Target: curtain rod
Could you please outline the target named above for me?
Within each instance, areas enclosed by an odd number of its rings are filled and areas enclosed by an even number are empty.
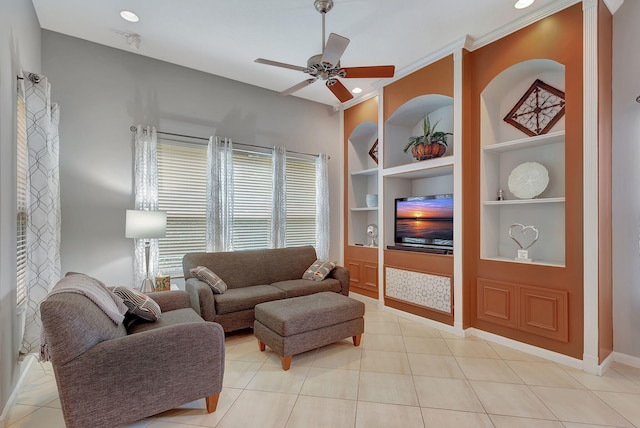
[[[205,137],[194,136],[167,132],[157,131],[156,129],[156,133],[159,134],[174,136],[206,141],[209,141],[209,138]],[[266,147],[251,144],[243,143],[236,143],[237,145],[265,149],[270,149]],[[303,155],[318,157],[318,154],[313,154],[288,150],[287,148],[287,152]],[[129,127],[131,132],[137,132],[137,127],[133,125]],[[147,128],[144,128],[145,133]],[[327,158],[330,159],[330,157]]]

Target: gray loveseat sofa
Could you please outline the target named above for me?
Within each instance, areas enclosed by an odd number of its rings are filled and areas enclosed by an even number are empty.
[[[348,295],[350,278],[348,269],[337,265],[323,281],[302,280],[303,273],[317,260],[315,249],[311,246],[274,249],[250,250],[232,252],[188,253],[183,257],[183,268],[185,280],[185,289],[190,295],[193,307],[205,320],[219,323],[226,332],[252,327],[254,323],[254,308],[257,304],[270,301],[307,295],[327,291]],[[190,270],[198,266],[207,267],[222,279],[229,286],[224,294],[214,294],[210,286],[191,275]]]

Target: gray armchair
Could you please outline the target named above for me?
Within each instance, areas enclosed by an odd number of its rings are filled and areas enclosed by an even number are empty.
[[[157,322],[139,322],[126,330],[122,323],[118,326],[95,304],[82,294],[68,292],[49,295],[41,305],[41,317],[50,357],[52,362],[66,425],[70,428],[111,427],[145,418],[201,398],[206,398],[207,412],[215,411],[222,386],[224,367],[224,332],[218,323],[206,322],[193,311],[188,294],[183,291],[169,291],[151,295],[164,312]]]

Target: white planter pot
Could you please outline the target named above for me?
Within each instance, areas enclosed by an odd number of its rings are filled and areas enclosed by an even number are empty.
[[[377,207],[378,205],[378,194],[366,194],[365,202],[367,207]]]

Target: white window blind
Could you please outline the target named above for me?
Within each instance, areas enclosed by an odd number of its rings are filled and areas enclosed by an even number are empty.
[[[288,247],[295,246],[310,245],[315,246],[316,221],[316,217],[315,161],[288,156],[287,161],[286,180],[287,196],[287,220],[286,243]]]
[[[206,145],[178,144],[158,141],[159,210],[167,211],[167,237],[159,240],[160,254],[159,268],[164,274],[182,275],[182,259],[185,253],[206,250]],[[234,149],[233,157],[234,167],[234,215],[233,250],[268,248],[270,240],[272,177],[272,158],[270,153]],[[287,156],[287,246],[315,245],[315,161]]]
[[[272,182],[272,159],[270,154],[265,154],[238,150],[236,149],[233,156],[234,168],[234,209],[233,232],[233,250],[240,250],[262,248],[268,248],[270,239],[271,196]]]
[[[24,99],[18,94],[17,101],[17,119],[16,123],[17,135],[17,238],[17,301],[18,305],[26,299],[26,274],[27,218],[27,148],[26,125],[26,110]]]
[[[185,253],[206,251],[206,174],[207,162],[205,145],[184,145],[158,141],[158,166],[159,210],[167,211],[167,230],[166,237],[159,240],[159,249],[160,253],[159,268],[163,274],[182,275],[182,259]]]

